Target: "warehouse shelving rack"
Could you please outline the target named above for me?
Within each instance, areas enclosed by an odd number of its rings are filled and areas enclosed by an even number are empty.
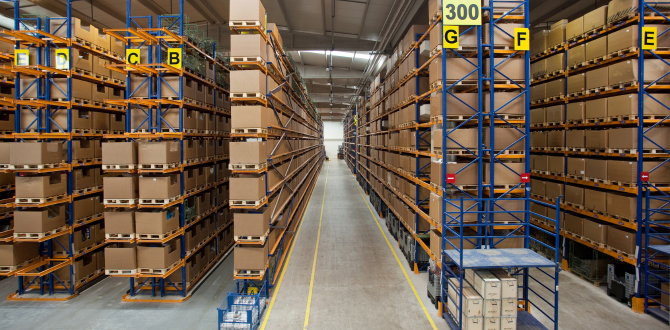
[[[670,151],[660,145],[661,141],[655,141],[650,131],[660,124],[670,123],[670,107],[652,96],[647,92],[657,87],[668,87],[657,85],[660,78],[648,85],[644,85],[645,61],[645,55],[652,59],[661,59],[664,66],[670,66],[666,50],[643,50],[643,39],[642,28],[646,22],[646,18],[640,20],[640,27],[638,36],[639,58],[638,74],[642,85],[638,90],[638,118],[644,118],[645,102],[661,104],[664,109],[668,111],[664,117],[658,123],[648,127],[644,126],[642,122],[638,120],[637,143],[637,149],[642,150],[647,140],[663,151],[665,158],[662,163],[645,174],[643,167],[645,157],[637,157],[637,195],[637,218],[643,221],[638,221],[637,246],[644,246],[644,259],[641,252],[637,254],[637,267],[638,273],[644,267],[644,282],[637,280],[636,297],[633,301],[633,309],[637,311],[642,310],[659,318],[666,323],[670,320],[667,301],[662,296],[670,293],[667,284],[670,280],[668,273],[670,269],[668,262],[670,257],[670,234],[668,234],[670,210],[670,190],[666,187],[645,180],[644,175],[648,175],[670,161]],[[641,18],[647,12],[651,12],[661,18],[665,24],[669,21],[669,17],[651,6],[669,6],[670,2],[656,2],[640,0],[638,14]],[[666,25],[664,31],[657,30],[656,39],[670,30],[670,25]],[[641,237],[643,228],[646,236]],[[668,77],[667,71],[662,77]]]
[[[647,118],[644,112],[646,105],[659,103],[668,111],[668,107],[649,93],[667,93],[669,89],[667,85],[658,83],[661,78],[648,84],[644,84],[645,58],[662,60],[664,65],[669,65],[668,60],[670,53],[666,50],[642,50],[641,28],[646,24],[666,24],[668,17],[655,7],[669,4],[666,2],[640,1],[639,7],[625,16],[621,16],[618,21],[610,22],[607,27],[598,33],[567,42],[555,50],[534,56],[533,61],[540,61],[556,54],[566,53],[569,49],[633,25],[639,25],[638,45],[635,49],[580,68],[567,68],[564,72],[534,80],[533,84],[544,83],[604,67],[622,61],[634,59],[638,60],[638,84],[585,95],[566,95],[565,98],[536,103],[531,107],[538,108],[596,99],[625,94],[638,94],[637,115],[633,117],[597,123],[561,123],[532,128],[533,131],[546,130],[564,130],[633,127],[637,128],[637,150],[644,150],[644,144],[651,141],[661,152],[647,154],[627,153],[562,150],[552,151],[532,151],[536,153],[564,156],[567,161],[567,156],[606,157],[614,159],[636,161],[636,183],[626,186],[594,182],[566,176],[567,170],[561,175],[532,173],[531,177],[562,183],[569,183],[588,188],[596,188],[635,196],[636,216],[637,221],[627,221],[605,214],[600,214],[565,204],[559,205],[564,212],[571,212],[613,225],[636,231],[636,240],[637,252],[633,255],[612,250],[561,229],[560,236],[591,248],[620,261],[636,267],[635,296],[631,298],[631,304],[634,311],[651,313],[667,321],[668,313],[661,310],[659,306],[659,291],[658,283],[668,281],[667,276],[660,276],[659,268],[664,269],[662,260],[668,257],[662,246],[655,246],[650,243],[651,238],[659,238],[667,244],[667,237],[661,232],[647,225],[658,224],[660,228],[667,227],[662,220],[650,219],[651,215],[667,215],[667,203],[670,190],[667,186],[654,184],[643,179],[645,161],[661,161],[661,165],[654,167],[651,172],[658,170],[670,160],[668,150],[662,147],[652,136],[653,129],[669,123],[667,115],[663,118]],[[565,243],[562,254],[562,268],[568,270],[568,247]],[[650,234],[643,237],[641,233],[651,230]],[[536,225],[546,228],[546,225],[533,221]],[[657,38],[667,32],[659,30]],[[650,200],[662,206],[649,205]],[[567,111],[564,106],[564,119]],[[567,67],[567,59],[563,66]]]
[[[243,93],[231,94],[231,102],[241,105],[261,105],[271,109],[280,126],[270,126],[258,133],[235,131],[231,132],[232,139],[241,139],[254,138],[266,140],[274,138],[278,141],[278,146],[268,152],[267,165],[263,168],[251,170],[231,167],[232,173],[255,173],[264,175],[266,184],[266,196],[255,205],[231,205],[231,209],[258,209],[268,204],[271,197],[279,198],[285,192],[290,195],[282,205],[275,205],[271,217],[270,226],[271,230],[282,230],[274,246],[270,247],[266,270],[258,274],[235,273],[234,277],[241,285],[246,286],[250,283],[265,283],[265,288],[272,289],[278,279],[278,274],[285,260],[287,253],[295,235],[295,229],[300,223],[304,211],[309,197],[314,188],[325,157],[323,146],[323,124],[308,94],[292,59],[275,35],[279,31],[273,31],[261,25],[238,25],[230,23],[231,31],[238,34],[247,33],[259,34],[270,47],[266,48],[267,62],[255,60],[231,58],[231,66],[236,70],[258,70],[264,74],[267,87],[272,80],[278,86],[263,96],[250,96]],[[292,173],[282,173],[277,166],[281,163],[293,164],[297,156],[316,149],[322,150],[297,168],[289,169]],[[309,170],[310,175],[302,179],[295,189],[288,184],[298,173],[316,160]],[[268,172],[276,171],[282,179],[273,187],[267,187]],[[319,141],[317,145],[300,149],[294,147],[300,139]],[[310,133],[302,133],[289,128],[290,122],[296,122],[308,129]],[[287,141],[290,151],[283,154],[277,154],[277,148],[282,141]],[[268,242],[264,239],[257,242],[235,240],[236,244],[264,244]],[[303,117],[293,108],[297,107],[303,110],[307,117]],[[304,186],[306,190],[298,197],[299,189]],[[289,118],[286,122],[282,122],[282,114]],[[286,219],[286,224],[277,225],[282,219]],[[280,94],[284,95],[286,101],[281,100]]]
[[[103,57],[119,60],[103,52],[72,41],[71,20],[71,1],[68,1],[67,18],[44,18],[36,17],[24,18],[20,16],[18,2],[14,1],[15,26],[13,31],[2,31],[11,37],[1,40],[15,44],[16,49],[25,49],[36,52],[36,63],[24,66],[12,65],[12,72],[16,72],[15,87],[15,133],[11,136],[18,141],[26,139],[62,143],[67,150],[67,162],[56,167],[38,170],[15,170],[16,174],[25,175],[54,172],[66,172],[68,184],[67,195],[54,201],[34,205],[14,204],[18,209],[25,207],[44,207],[67,203],[66,226],[37,239],[14,236],[13,242],[29,241],[40,243],[40,253],[42,257],[37,261],[8,274],[18,277],[19,283],[17,292],[10,295],[7,300],[26,301],[62,301],[72,299],[84,288],[104,275],[104,271],[99,269],[92,275],[76,284],[74,280],[74,265],[75,259],[92,252],[98,251],[107,244],[103,241],[96,242],[94,246],[78,252],[72,250],[75,229],[101,221],[103,215],[97,214],[81,222],[75,222],[73,205],[75,197],[88,196],[100,193],[103,189],[95,189],[83,192],[74,192],[73,171],[77,168],[101,165],[97,159],[72,162],[73,139],[89,139],[103,136],[95,133],[73,132],[72,125],[72,109],[106,112],[115,111],[102,106],[72,102],[71,95],[71,80],[75,79],[122,88],[113,83],[87,75],[76,74],[72,68],[71,57],[67,67],[58,69],[52,65],[50,57],[51,49],[58,48],[67,48],[71,54],[73,47]],[[60,99],[54,102],[50,93],[50,84],[54,84],[52,78],[67,78],[68,88]],[[60,27],[67,30],[66,38],[57,37],[50,32],[50,21],[64,20]],[[67,113],[67,127],[59,127],[53,117],[59,111]],[[69,268],[69,279],[61,279],[56,276],[55,271],[65,267]],[[24,90],[21,85],[21,75],[34,77]],[[34,117],[26,128],[21,129],[22,115]],[[32,98],[23,97],[32,86],[36,86],[36,95]],[[54,254],[55,243],[63,249],[64,253]],[[67,246],[55,239],[67,235]],[[58,129],[54,132],[53,125]]]
[[[221,249],[218,237],[220,233],[232,226],[232,219],[226,219],[227,201],[219,201],[215,190],[220,186],[228,183],[228,177],[220,178],[215,170],[214,182],[192,191],[184,191],[184,169],[199,165],[216,165],[226,161],[229,157],[224,154],[187,163],[184,158],[184,141],[194,137],[206,140],[230,139],[227,135],[218,133],[214,130],[203,133],[186,131],[183,125],[184,109],[192,109],[212,114],[216,113],[229,117],[230,113],[216,107],[202,106],[183,100],[183,77],[187,76],[223,94],[229,93],[213,80],[207,80],[186,70],[169,66],[161,61],[163,48],[180,48],[183,54],[188,51],[196,53],[208,62],[228,70],[216,57],[216,44],[210,53],[200,49],[184,34],[184,0],[180,1],[179,15],[158,15],[154,24],[154,16],[132,16],[132,0],[126,0],[126,29],[104,29],[107,34],[125,43],[127,49],[139,49],[147,52],[148,63],[131,64],[125,63],[108,65],[109,69],[126,74],[127,97],[122,100],[107,100],[108,103],[120,105],[125,109],[126,127],[124,134],[108,134],[104,137],[109,140],[132,141],[144,139],[151,141],[179,140],[181,148],[180,166],[167,169],[127,169],[106,171],[139,174],[180,174],[180,198],[164,205],[130,205],[133,209],[166,209],[179,205],[179,230],[163,239],[145,239],[141,238],[121,239],[107,238],[108,242],[148,244],[162,244],[179,237],[181,254],[179,263],[162,274],[109,275],[113,277],[129,277],[130,289],[121,300],[129,302],[154,302],[165,303],[182,302],[188,299],[202,282],[225,258],[232,251],[233,243]],[[194,256],[211,241],[216,242],[217,256],[189,283],[186,273],[187,260]],[[186,251],[185,231],[211,216],[214,218],[216,231],[192,251]],[[214,206],[200,215],[186,220],[186,199],[206,191],[214,194]],[[179,76],[179,86],[177,91],[170,87],[179,96],[167,99],[161,97],[161,85],[166,83],[163,77],[168,75]],[[176,108],[179,112],[179,126],[171,127],[163,117],[166,112]],[[134,97],[135,93],[146,84],[148,97]],[[176,272],[181,272],[180,281],[173,281],[168,277]],[[136,128],[132,123],[134,111],[139,124]],[[145,77],[133,84],[133,75]],[[167,28],[161,26],[163,21],[171,21]],[[178,27],[178,32],[171,30],[176,23]],[[107,209],[116,205],[105,205]],[[214,103],[217,96],[214,91]]]
[[[491,0],[488,5],[482,8],[482,16],[487,19],[489,40],[482,41],[483,26],[473,26],[461,34],[466,33],[471,29],[477,29],[477,64],[473,63],[473,71],[453,84],[446,81],[446,48],[442,55],[442,86],[448,86],[442,90],[442,114],[445,119],[449,113],[446,102],[447,93],[460,100],[456,94],[451,94],[449,90],[470,75],[477,75],[478,104],[468,106],[476,111],[478,134],[478,147],[476,158],[478,162],[478,195],[450,199],[443,193],[443,210],[449,205],[458,210],[455,216],[443,211],[442,219],[441,301],[440,312],[453,330],[463,328],[463,278],[465,269],[488,268],[504,268],[517,278],[520,290],[523,294],[518,304],[523,307],[518,311],[517,328],[545,328],[531,313],[531,308],[542,313],[558,330],[558,273],[560,269],[558,262],[559,241],[555,239],[555,246],[547,245],[530,236],[530,231],[535,229],[557,238],[560,197],[556,202],[554,219],[528,211],[531,202],[553,209],[551,204],[531,201],[523,183],[528,181],[529,157],[529,78],[530,57],[528,51],[504,50],[495,49],[495,28],[506,33],[498,24],[523,21],[525,29],[529,27],[529,6],[527,0],[513,1],[499,1]],[[508,78],[498,67],[515,56],[521,56],[524,60],[524,76],[523,82]],[[497,124],[514,128],[523,135],[510,145],[499,148],[495,148],[495,130]],[[495,175],[497,171],[494,164],[500,164],[520,177],[520,184],[501,187],[495,186]],[[509,120],[498,113],[505,114],[505,107],[518,98],[524,98],[524,117],[520,120]],[[495,92],[505,90],[521,91],[518,96],[498,107],[495,101]],[[532,240],[554,251],[554,262],[527,248]],[[525,173],[517,173],[502,162],[504,158],[520,158],[524,160]],[[529,222],[530,215],[540,217],[556,225],[554,230],[546,230]],[[502,241],[523,239],[523,248],[496,248]],[[553,286],[547,286],[529,272],[532,267],[551,279]],[[448,135],[458,129],[462,124],[449,131],[445,124],[442,134],[442,154],[446,156],[446,146]],[[523,203],[523,209],[508,210],[500,206],[506,201]],[[518,143],[524,143],[524,153],[509,155],[505,152]],[[494,222],[497,214],[510,215],[517,220],[506,223]],[[442,187],[448,187],[446,158],[442,165]],[[482,92],[489,91],[489,113],[484,110]],[[488,162],[490,170],[488,183],[482,180],[485,173],[483,169],[484,161]],[[530,281],[535,281],[548,291],[539,292],[530,288]],[[466,214],[473,214],[477,219],[476,223],[465,221]],[[466,226],[476,229],[476,234],[463,233]],[[495,233],[496,228],[510,231],[502,235]],[[474,244],[474,249],[464,249],[464,243]],[[488,72],[484,72],[483,59],[488,61]],[[507,84],[498,83],[497,75],[501,75]],[[487,129],[490,141],[482,141]],[[448,291],[456,291],[453,299]],[[455,49],[450,51],[463,58]],[[499,63],[495,63],[495,58],[503,58]],[[466,201],[472,203],[472,207],[464,205]],[[521,9],[523,14],[514,16]],[[542,269],[553,268],[553,272]],[[518,128],[519,123],[525,127]],[[456,244],[449,239],[457,240]]]

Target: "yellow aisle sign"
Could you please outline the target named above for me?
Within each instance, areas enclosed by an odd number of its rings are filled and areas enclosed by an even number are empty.
[[[55,52],[55,61],[56,69],[65,70],[69,70],[69,49],[56,49]]]
[[[455,49],[459,49],[459,30],[458,26],[443,26],[443,48]]]
[[[168,60],[167,58],[168,63],[167,64],[177,69],[181,69],[182,67],[182,49],[180,48],[169,48],[168,51]]]
[[[29,60],[29,50],[27,49],[15,49],[15,65],[18,66],[25,66],[30,65]]]
[[[642,44],[641,46],[642,50],[656,50],[657,46],[657,28],[655,27],[642,27]]]
[[[515,28],[514,31],[514,43],[515,41],[514,48],[515,50],[524,51],[528,51],[530,50],[529,33],[529,29],[527,28]]]
[[[459,26],[464,25],[482,25],[481,16],[481,0],[443,0],[443,25],[455,25]]]
[[[133,64],[135,65],[140,64],[140,49],[127,49],[126,52],[126,63],[129,64]]]

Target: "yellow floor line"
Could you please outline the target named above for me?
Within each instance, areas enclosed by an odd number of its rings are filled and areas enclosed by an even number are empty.
[[[413,284],[402,263],[395,252],[391,244],[378,221],[376,216],[370,207],[361,190],[356,181],[356,185],[364,201],[377,225],[388,245],[404,275],[410,286],[416,298],[424,312],[432,327],[432,329],[437,330],[437,328],[430,315],[420,298]]]
[[[292,253],[302,227],[302,225],[300,225],[297,232],[289,251],[286,261],[286,263],[283,268],[276,287],[272,298],[263,322],[259,330],[265,330],[269,317],[273,307],[281,285],[285,272],[288,267]],[[312,194],[309,201],[302,218],[301,223],[304,218],[307,214],[307,212],[311,203],[313,195]]]
[[[320,239],[321,227],[325,202],[327,184],[329,168],[329,164],[328,167],[324,187],[324,191],[321,211],[318,230],[317,236],[316,247],[315,249],[310,283],[307,306],[305,316],[304,326],[304,330],[306,330],[309,322],[309,318],[311,306],[312,296],[314,283],[315,273],[317,261],[318,251]]]

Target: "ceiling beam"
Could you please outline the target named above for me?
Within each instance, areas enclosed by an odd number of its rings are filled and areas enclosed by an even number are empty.
[[[364,26],[365,24],[367,14],[370,2],[370,0],[366,0],[362,18],[357,36],[357,37],[359,40]]]
[[[27,0],[30,2],[45,9],[50,11],[59,16],[63,17],[67,17],[67,5],[59,1],[47,0]],[[87,24],[92,24],[108,28],[108,26],[98,21],[84,13],[78,10],[72,9],[72,13],[73,17],[79,18],[82,23]],[[125,22],[125,16],[122,21]]]
[[[289,31],[292,31],[293,29],[291,25],[287,11],[284,4],[283,0],[277,0],[278,4],[280,8],[281,13],[284,18],[286,25]]]
[[[318,34],[284,30],[280,28],[280,33],[285,41],[286,40],[293,37],[293,42],[291,46],[287,47],[289,51],[296,51],[319,50],[329,51],[332,47],[332,41],[331,36],[329,36]],[[374,49],[375,41],[366,40],[336,36],[335,37],[335,42],[338,51],[363,51],[368,52],[372,49]]]

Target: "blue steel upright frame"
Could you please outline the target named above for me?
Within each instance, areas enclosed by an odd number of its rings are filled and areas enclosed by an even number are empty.
[[[667,168],[670,158],[660,159],[660,164],[645,166],[644,148],[651,143],[651,149],[660,149],[666,157],[670,152],[666,147],[667,141],[655,140],[652,132],[662,124],[670,124],[670,105],[663,103],[648,92],[661,89],[666,86],[659,86],[658,82],[667,77],[670,73],[666,72],[659,78],[647,84],[644,78],[645,70],[645,54],[650,54],[649,58],[661,60],[664,67],[670,67],[670,63],[664,51],[652,50],[644,50],[643,46],[647,36],[643,35],[643,29],[645,22],[645,11],[657,15],[666,23],[670,20],[666,14],[660,12],[655,6],[670,5],[667,1],[653,1],[639,0],[638,16],[639,14],[638,45],[639,52],[638,69],[639,85],[638,89],[637,160],[637,201],[636,210],[638,222],[638,228],[636,238],[637,246],[644,249],[637,252],[637,276],[644,270],[644,282],[638,277],[636,283],[636,296],[633,300],[633,310],[642,310],[668,323],[670,316],[667,310],[668,304],[663,302],[662,296],[670,294],[667,284],[670,282],[668,261],[670,259],[670,192],[666,187],[655,184],[653,176],[660,178],[656,171],[661,172],[662,166]],[[650,126],[645,126],[645,110],[647,101],[650,106],[655,107],[659,105],[665,111],[665,116],[659,121]],[[656,40],[670,31],[670,25],[665,25],[665,30],[657,29]],[[642,172],[646,172],[647,178],[642,177]]]
[[[94,166],[100,164],[96,162],[85,163],[73,162],[73,138],[95,138],[96,134],[73,133],[72,118],[72,58],[68,58],[68,69],[53,70],[51,60],[51,48],[68,48],[68,54],[72,54],[72,21],[71,8],[73,0],[67,0],[67,16],[63,18],[24,18],[20,17],[18,1],[14,1],[14,30],[12,34],[17,40],[15,47],[20,50],[22,37],[33,43],[28,46],[29,51],[33,49],[37,52],[37,63],[30,63],[27,69],[17,68],[17,78],[15,82],[15,96],[18,106],[15,112],[15,137],[19,139],[37,139],[49,142],[62,140],[67,152],[67,160],[68,168],[56,168],[67,173],[67,199],[58,201],[58,205],[67,201],[66,222],[66,229],[56,234],[50,234],[40,240],[40,252],[45,260],[27,266],[25,271],[19,271],[15,274],[18,278],[18,290],[7,299],[20,301],[25,299],[59,301],[70,299],[77,295],[78,289],[105,274],[101,272],[76,286],[74,281],[75,259],[102,248],[106,243],[96,245],[84,253],[76,254],[73,248],[75,228],[101,221],[103,216],[96,216],[86,221],[74,224],[74,198],[100,193],[99,189],[84,193],[74,192],[74,177],[73,172],[75,167]],[[51,87],[54,77],[64,77],[68,80],[66,92],[59,88],[65,97],[65,101],[52,102]],[[60,127],[52,117],[59,111],[66,111],[66,127]],[[21,72],[36,78],[22,89],[20,76]],[[36,96],[30,100],[23,100],[25,93],[36,83]],[[54,271],[65,266],[69,271],[67,280],[58,277]],[[22,114],[36,116],[25,128],[21,128]],[[79,103],[78,108],[95,111],[114,112],[104,108],[93,108]],[[66,253],[54,257],[54,241]],[[50,38],[64,27],[66,31],[65,38]],[[53,20],[64,20],[54,31],[50,31]],[[66,244],[55,238],[66,235]],[[15,238],[15,241],[36,241],[33,239]],[[26,22],[34,22],[34,29],[30,29]],[[29,282],[25,282],[23,277],[35,277]],[[52,132],[52,124],[57,127],[58,132]],[[20,30],[33,30],[34,32],[20,32]],[[34,289],[38,289],[38,295],[34,296]],[[87,227],[88,235],[93,228]],[[40,275],[36,276],[33,270],[37,270]],[[17,170],[16,173],[32,171]],[[95,55],[104,56],[100,51]],[[56,297],[55,294],[66,294]]]
[[[529,236],[531,229],[540,231],[558,238],[558,224],[560,213],[560,197],[554,205],[530,200],[528,189],[518,190],[524,183],[517,184],[509,190],[496,191],[494,164],[499,163],[508,170],[512,170],[497,158],[517,143],[524,143],[524,169],[528,174],[529,164],[529,75],[530,61],[529,52],[515,51],[496,51],[494,45],[495,29],[505,32],[497,25],[510,20],[520,20],[511,13],[522,9],[524,27],[529,28],[529,0],[507,1],[491,1],[489,7],[482,7],[482,17],[488,18],[489,40],[482,40],[482,26],[470,27],[461,32],[461,36],[476,28],[477,38],[477,63],[473,63],[459,52],[452,49],[453,55],[464,59],[474,67],[467,75],[453,82],[448,82],[446,78],[447,49],[442,50],[442,115],[443,119],[442,142],[442,154],[447,156],[447,139],[459,145],[450,135],[469,121],[477,120],[478,137],[477,154],[466,148],[475,158],[466,167],[478,164],[478,175],[477,196],[473,196],[452,184],[450,185],[466,195],[456,199],[448,198],[447,191],[443,189],[442,207],[441,288],[441,314],[452,329],[463,329],[463,286],[465,269],[505,268],[519,281],[518,285],[522,293],[519,304],[523,306],[518,312],[517,329],[546,328],[530,314],[531,306],[549,319],[554,325],[554,329],[558,329],[558,306],[559,240],[555,239],[555,246],[550,246]],[[495,126],[497,122],[519,129],[497,113],[520,96],[524,98],[524,130],[521,138],[497,152],[495,146]],[[447,95],[467,105],[474,112],[473,116],[451,130],[446,125],[449,112],[446,101]],[[497,67],[516,55],[523,56],[525,72],[523,85],[507,77]],[[458,98],[459,93],[452,93],[455,87],[472,75],[477,75],[477,108]],[[495,104],[495,91],[511,87],[496,85],[495,75],[501,75],[511,81],[512,88],[522,92],[513,99],[497,108]],[[527,248],[532,240],[554,251],[554,261],[548,260]],[[555,224],[555,231],[551,232],[529,223],[530,215],[543,218]],[[536,203],[554,211],[554,219],[530,211],[529,203]],[[505,240],[514,241],[523,238],[523,248],[505,249],[495,247]],[[551,300],[544,298],[543,294],[530,288],[530,280],[536,281],[553,296]],[[530,273],[529,268],[535,268],[554,282],[549,287]],[[517,222],[505,224],[495,222],[495,214],[507,214],[517,218]],[[496,203],[521,201],[524,207],[519,210],[506,210]],[[505,263],[479,251],[488,249],[495,250],[497,255],[509,257]],[[490,111],[486,113],[482,105],[484,89],[490,93]],[[441,186],[447,188],[447,161],[443,158]],[[483,182],[485,156],[490,166],[489,181]],[[486,121],[490,136],[487,147],[482,146]],[[502,16],[495,3],[505,4],[513,3],[511,11],[506,5]],[[494,233],[497,228],[510,228],[511,232],[501,236]],[[489,72],[483,70],[483,54],[488,54]],[[476,222],[468,222],[465,218],[467,214],[474,215]],[[494,58],[503,54],[505,59],[496,65]],[[464,249],[464,242],[473,245],[475,249]],[[464,230],[468,227],[477,229],[468,235]],[[458,212],[446,212],[448,205]],[[529,258],[523,261],[517,257],[522,254]],[[542,269],[554,267],[553,274]],[[547,304],[553,313],[543,311]],[[452,283],[451,278],[456,279],[458,288]],[[454,290],[455,299],[447,293]],[[452,238],[459,242],[452,243]]]

